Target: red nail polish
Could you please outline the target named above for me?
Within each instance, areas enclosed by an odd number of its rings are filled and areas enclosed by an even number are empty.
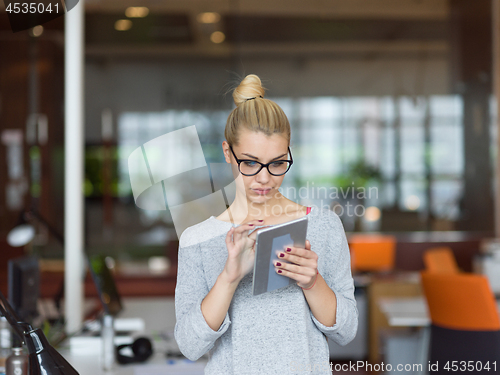
[[[281,264],[282,263],[278,262],[277,261],[276,266],[281,266]]]
[[[284,257],[286,255],[282,253],[281,252],[279,256],[282,257]]]
[[[278,273],[282,273],[282,270],[278,270]]]
[[[253,226],[255,224],[248,224],[249,226]]]
[[[286,250],[288,252],[292,251],[290,250],[292,249],[288,247]]]
[[[258,220],[259,222],[263,222],[265,220]]]

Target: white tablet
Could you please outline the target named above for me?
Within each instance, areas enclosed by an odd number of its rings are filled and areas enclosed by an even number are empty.
[[[285,246],[305,247],[305,243],[307,231],[308,215],[305,216],[295,220],[275,225],[271,227],[260,230],[257,234],[255,247],[256,251],[254,264],[253,281],[253,295],[258,295],[270,291],[284,287],[296,281],[280,274],[275,271],[274,261],[279,259],[277,254],[285,250]]]

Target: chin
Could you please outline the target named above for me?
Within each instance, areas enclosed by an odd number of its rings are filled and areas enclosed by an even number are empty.
[[[270,188],[272,189],[266,194],[262,195],[260,195],[253,190],[254,189],[249,189],[248,195],[252,201],[258,202],[259,203],[267,201],[271,199],[275,196],[276,192],[274,188]]]

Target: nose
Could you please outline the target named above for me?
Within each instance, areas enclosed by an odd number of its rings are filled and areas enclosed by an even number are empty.
[[[260,182],[260,183],[264,184],[268,182],[272,175],[271,175],[266,167],[263,167],[255,177],[256,181]]]

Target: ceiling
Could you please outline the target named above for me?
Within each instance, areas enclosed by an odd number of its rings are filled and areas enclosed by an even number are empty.
[[[301,55],[305,54],[346,56],[379,53],[406,56],[410,54],[446,54],[448,49],[449,0],[85,0],[86,16],[86,53],[88,57],[204,57],[225,58],[237,55]],[[47,31],[42,37],[57,39],[61,43],[63,20],[57,19],[44,25]],[[130,6],[140,6],[149,8],[148,17],[128,19],[124,10]],[[204,12],[218,12],[221,19],[216,23],[204,24],[197,20],[198,15]],[[115,21],[125,18],[132,22],[132,27],[125,31],[115,31]],[[225,40],[221,43],[214,43],[211,39],[212,34],[217,31],[224,33]],[[4,31],[0,37],[8,37]]]
[[[201,12],[218,12],[222,14],[245,14],[275,16],[299,16],[337,18],[364,18],[431,19],[445,19],[449,12],[449,0],[444,0],[85,0],[86,11],[97,12],[110,12],[123,11],[130,6],[147,6],[151,11],[173,13],[186,13],[195,15]]]

